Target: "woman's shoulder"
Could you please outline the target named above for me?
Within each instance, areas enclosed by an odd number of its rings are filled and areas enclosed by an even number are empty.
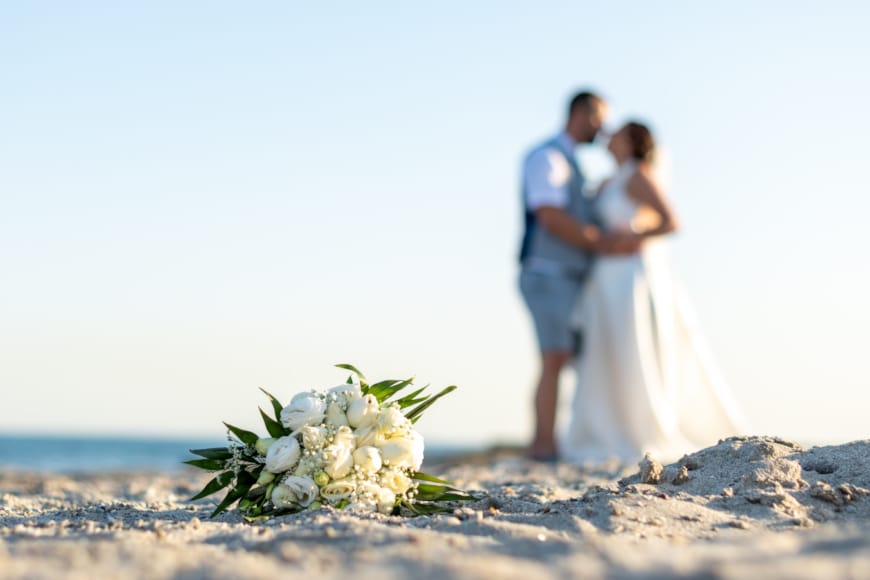
[[[627,182],[629,186],[638,186],[642,187],[647,186],[654,186],[656,181],[654,173],[650,165],[645,162],[638,162],[635,165],[628,178]]]

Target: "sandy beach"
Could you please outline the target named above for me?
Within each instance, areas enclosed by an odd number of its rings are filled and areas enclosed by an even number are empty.
[[[807,449],[777,438],[731,438],[665,466],[650,462],[635,465],[601,464],[584,466],[530,463],[513,452],[496,450],[427,467],[431,472],[453,480],[462,487],[487,493],[486,498],[456,508],[453,513],[412,518],[352,514],[324,508],[250,525],[233,512],[208,520],[215,499],[187,502],[209,477],[193,471],[174,474],[134,473],[65,476],[4,472],[0,477],[0,578],[267,578],[286,577],[347,578],[478,578],[651,577],[711,577],[870,578],[870,441]]]

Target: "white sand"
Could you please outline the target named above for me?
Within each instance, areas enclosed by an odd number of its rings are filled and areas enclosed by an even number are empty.
[[[784,577],[795,578],[870,577],[870,441],[807,450],[774,438],[729,439],[668,466],[586,466],[532,464],[514,455],[493,453],[467,458],[464,464],[435,466],[432,470],[455,481],[464,488],[487,491],[490,497],[458,508],[453,514],[413,518],[347,514],[323,509],[250,526],[231,512],[209,521],[214,500],[186,501],[208,479],[208,474],[123,474],[67,477],[6,473],[0,476],[0,578],[354,578],[544,578],[625,576]]]

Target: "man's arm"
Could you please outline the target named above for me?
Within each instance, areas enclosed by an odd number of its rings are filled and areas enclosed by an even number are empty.
[[[541,206],[534,211],[538,221],[546,230],[561,240],[571,245],[580,247],[587,250],[595,251],[601,236],[597,227],[577,221],[562,208],[550,206]]]
[[[562,153],[552,149],[541,149],[529,155],[525,167],[525,177],[528,196],[526,200],[528,209],[534,212],[537,222],[550,233],[567,244],[593,251],[593,245],[598,242],[599,234],[597,227],[576,220],[564,209],[568,203],[570,194],[568,190],[573,170]]]

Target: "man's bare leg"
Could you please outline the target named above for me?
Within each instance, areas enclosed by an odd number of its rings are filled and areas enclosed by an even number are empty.
[[[532,458],[545,459],[555,457],[557,453],[554,431],[558,398],[559,379],[561,370],[567,363],[571,356],[569,352],[554,351],[542,353],[541,373],[535,396],[535,433],[529,452]]]

